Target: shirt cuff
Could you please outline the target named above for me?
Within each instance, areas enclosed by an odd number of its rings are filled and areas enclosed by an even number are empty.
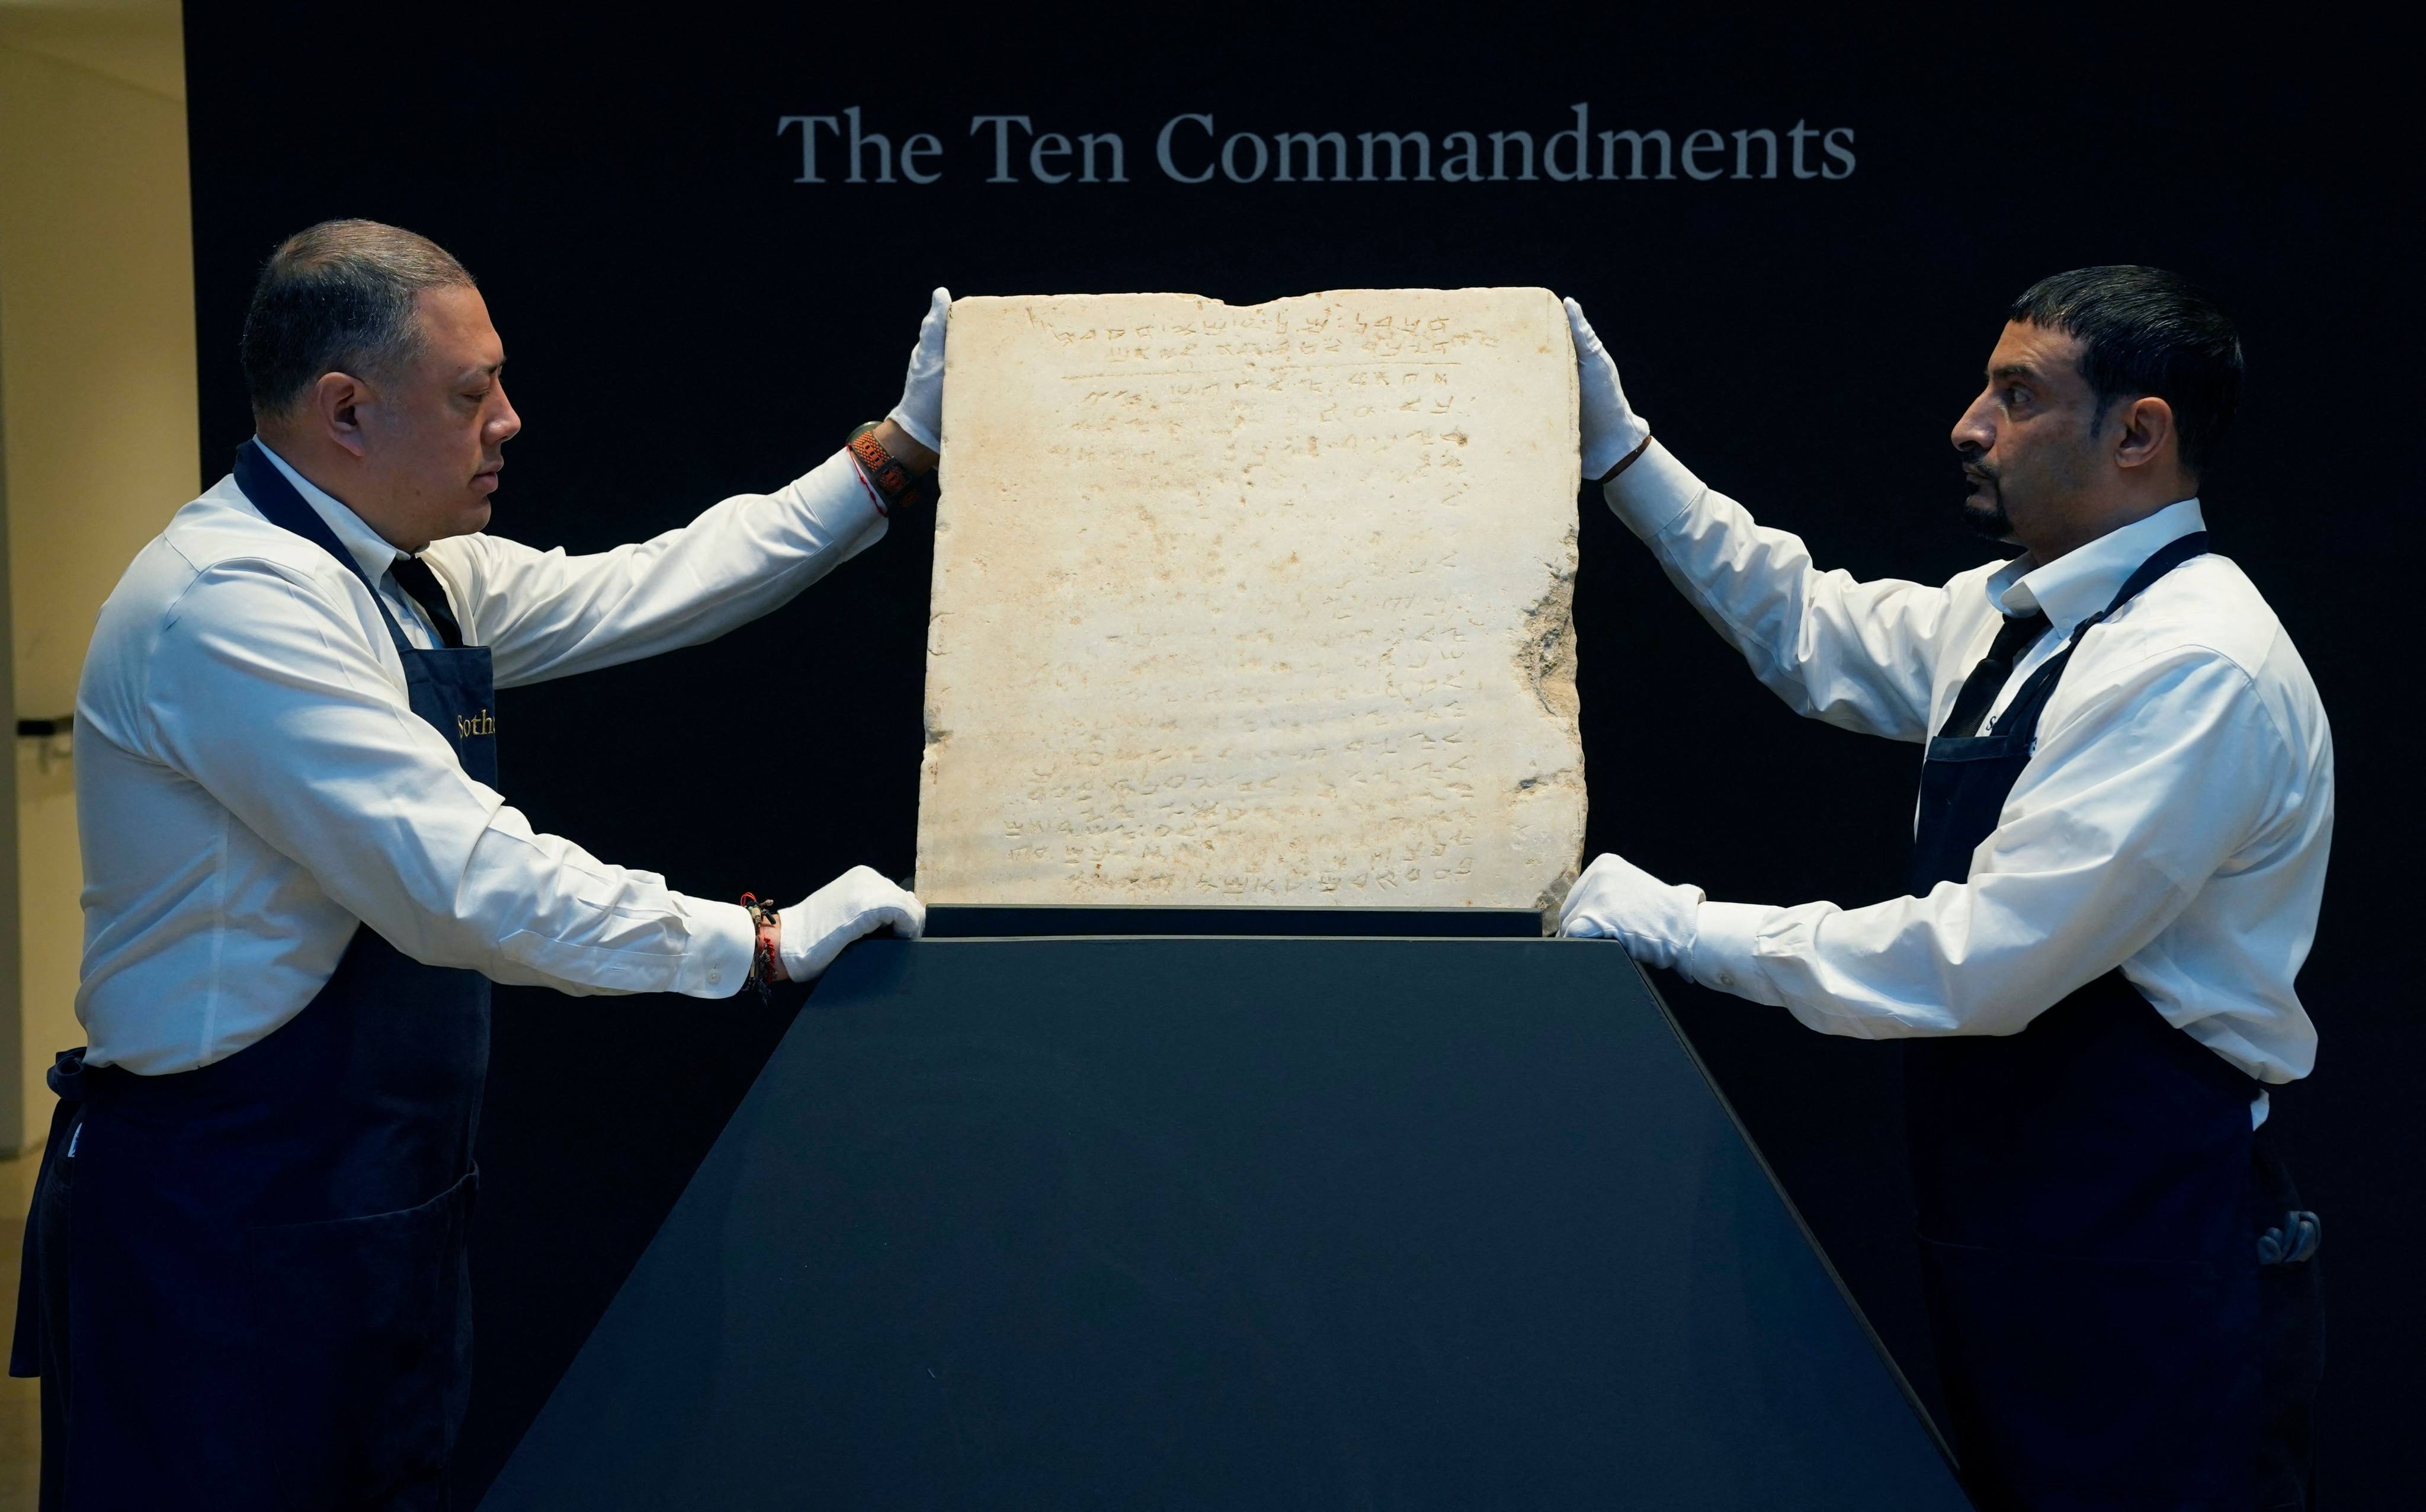
[[[1686,514],[1696,498],[1706,491],[1706,486],[1654,437],[1641,456],[1603,488],[1604,497],[1615,513],[1641,538],[1649,542],[1666,531]]]
[[[1704,902],[1696,911],[1696,935],[1679,964],[1684,974],[1700,984],[1772,1006],[1783,1003],[1757,967],[1758,936],[1781,911],[1773,906]]]
[[[885,534],[889,524],[879,498],[846,448],[839,449],[790,486],[804,507],[820,539],[835,544],[844,561],[871,545]]]
[[[736,904],[713,903],[683,897],[677,902],[688,926],[689,939],[670,986],[671,991],[698,998],[720,999],[735,995],[746,984],[756,944],[756,932],[747,911]]]

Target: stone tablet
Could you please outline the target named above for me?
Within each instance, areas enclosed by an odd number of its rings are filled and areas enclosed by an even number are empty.
[[[1335,291],[1241,308],[1182,294],[962,299],[950,310],[915,887],[929,904],[1093,904],[1537,908],[1554,906],[1576,874],[1586,816],[1571,612],[1578,470],[1575,360],[1561,302],[1545,289]]]

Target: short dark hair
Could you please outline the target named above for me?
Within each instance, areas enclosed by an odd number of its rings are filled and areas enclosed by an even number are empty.
[[[400,228],[362,219],[325,221],[288,237],[269,255],[256,282],[242,330],[240,355],[255,416],[282,414],[325,373],[342,370],[376,376],[391,375],[418,353],[423,334],[413,311],[414,297],[425,288],[475,285],[475,280],[456,258],[427,238]]]
[[[2201,476],[2228,431],[2239,401],[2243,375],[2243,354],[2234,325],[2214,301],[2179,274],[2152,268],[2118,264],[2076,269],[2040,280],[2012,303],[2007,318],[2071,334],[2081,342],[2080,372],[2097,399],[2094,424],[2101,424],[2108,405],[2117,398],[2152,396],[2163,398],[2174,412],[2179,455],[2186,471]]]

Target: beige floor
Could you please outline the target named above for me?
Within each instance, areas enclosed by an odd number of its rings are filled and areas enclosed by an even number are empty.
[[[32,1512],[37,1504],[39,1468],[39,1383],[35,1380],[0,1377],[0,1512]],[[39,1150],[21,1159],[0,1159],[0,1333],[13,1324],[24,1219],[39,1164]]]

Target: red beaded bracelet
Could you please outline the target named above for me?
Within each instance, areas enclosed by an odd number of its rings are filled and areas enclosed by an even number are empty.
[[[769,983],[788,980],[782,965],[778,944],[780,930],[780,910],[773,906],[761,903],[753,893],[745,892],[738,902],[751,919],[755,935],[751,965],[744,985],[756,987],[762,1002],[768,1000]]]
[[[844,443],[876,498],[878,512],[889,516],[895,507],[925,500],[930,478],[914,474],[906,464],[891,455],[872,435],[880,422],[865,422],[852,431]]]

